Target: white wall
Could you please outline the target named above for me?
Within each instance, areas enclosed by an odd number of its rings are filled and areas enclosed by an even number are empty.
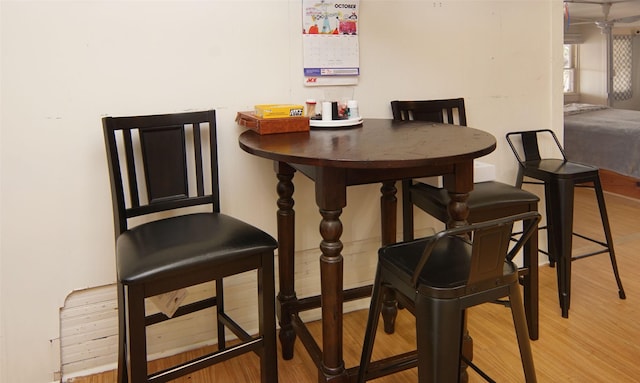
[[[214,107],[218,111],[223,210],[275,234],[275,179],[269,162],[248,155],[238,148],[235,112],[266,102],[300,102],[319,93],[301,85],[301,1],[87,1],[1,1],[0,6],[2,49],[0,163],[2,167],[0,239],[0,382],[50,382],[59,368],[56,340],[59,336],[59,310],[69,292],[114,282],[112,215],[100,121],[101,116],[170,112]],[[497,165],[499,179],[513,181],[516,164],[503,139],[506,131],[550,127],[561,133],[562,3],[549,0],[501,0],[389,1],[361,0],[360,32],[361,78],[353,93],[364,117],[390,117],[390,99],[466,97],[469,125],[492,132],[498,139],[498,150],[484,159]],[[354,188],[349,195],[349,205],[343,214],[345,242],[379,236],[378,185]],[[296,177],[297,243],[302,250],[318,246],[318,217],[308,180]],[[364,214],[375,217],[370,220],[359,219]]]

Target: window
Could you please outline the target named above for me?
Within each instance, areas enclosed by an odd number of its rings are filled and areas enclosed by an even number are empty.
[[[577,93],[576,79],[577,53],[578,48],[577,44],[564,44],[564,50],[563,54],[564,60],[564,77],[563,75],[564,93],[569,94]]]
[[[613,42],[612,52],[613,56],[613,100],[618,101],[627,100],[633,98],[632,85],[632,35],[613,35]]]

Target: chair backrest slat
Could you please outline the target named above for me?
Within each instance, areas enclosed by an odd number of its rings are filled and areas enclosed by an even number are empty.
[[[167,200],[188,198],[189,194],[186,163],[186,152],[184,126],[171,126],[151,129],[140,129],[140,142],[146,185],[148,204],[154,204]]]
[[[215,111],[210,111],[129,117],[104,117],[103,124],[112,188],[116,236],[128,229],[128,219],[143,215],[198,205],[210,205],[213,212],[220,212],[219,197],[217,145]],[[126,166],[126,184],[124,183],[122,166]],[[202,126],[208,123],[208,129]]]
[[[123,136],[125,148],[125,156],[126,160],[128,181],[129,189],[129,193],[132,207],[140,207],[138,185],[136,181],[136,172],[134,164],[133,143],[132,145],[131,129],[123,129]]]
[[[394,120],[400,120],[404,121],[408,120],[425,121],[454,124],[463,126],[467,126],[464,98],[457,98],[453,99],[426,100],[406,101],[391,101],[392,114]],[[458,118],[457,124],[455,120],[456,115]]]
[[[525,132],[521,134],[524,154],[525,156],[525,161],[537,161],[541,159],[537,137],[537,132],[533,131],[529,132]]]
[[[503,222],[496,225],[478,229],[473,233],[473,237],[472,254],[467,285],[472,285],[482,281],[493,280],[502,276],[503,272],[503,265],[505,261],[511,237],[513,222]]]
[[[198,123],[193,125],[193,132],[194,154],[196,159],[202,159],[201,134],[200,129],[200,124]],[[196,161],[195,165],[196,179],[197,183],[196,187],[198,196],[204,196],[204,181],[202,160]]]

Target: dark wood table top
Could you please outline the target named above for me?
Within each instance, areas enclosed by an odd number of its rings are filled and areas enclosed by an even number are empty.
[[[386,169],[443,165],[465,161],[483,156],[495,150],[496,140],[494,136],[487,132],[472,128],[436,123],[412,121],[399,122],[388,119],[365,119],[362,126],[330,129],[313,129],[308,132],[304,132],[261,135],[249,130],[240,134],[239,143],[242,149],[252,154],[277,161],[310,166],[362,169]]]

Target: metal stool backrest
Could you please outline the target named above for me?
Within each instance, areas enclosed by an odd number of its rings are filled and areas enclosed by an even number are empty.
[[[441,240],[453,238],[459,241],[467,241],[466,235],[470,235],[471,259],[468,278],[466,284],[468,288],[475,284],[489,281],[494,282],[503,275],[503,264],[505,260],[510,262],[536,229],[541,216],[536,212],[529,212],[516,215],[456,228],[445,230],[438,233],[431,238],[424,250],[421,258],[412,274],[411,282],[416,289],[420,283],[420,277],[433,251]],[[511,242],[513,222],[529,220],[521,236],[513,247],[508,249]],[[474,287],[472,291],[479,291]]]
[[[512,132],[506,134],[507,141],[518,161],[524,167],[526,162],[539,161],[543,159],[540,152],[539,135],[548,135],[552,137],[562,158],[567,162],[567,158],[563,148],[555,133],[549,129],[542,129],[538,130]],[[514,137],[518,136],[520,137],[522,147],[520,151],[514,142]]]

